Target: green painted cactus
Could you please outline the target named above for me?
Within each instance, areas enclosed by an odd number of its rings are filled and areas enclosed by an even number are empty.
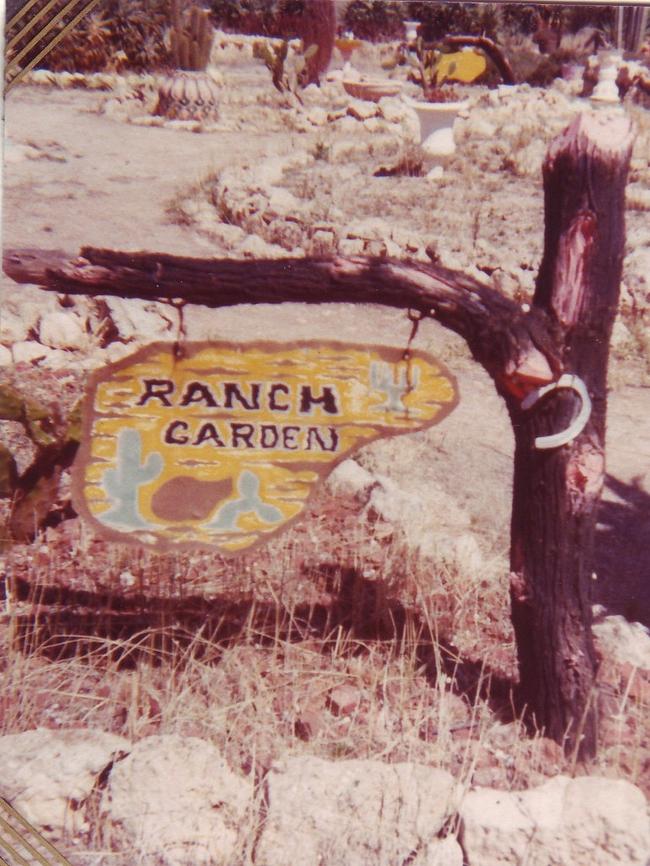
[[[140,512],[138,501],[139,488],[144,484],[156,479],[160,474],[163,468],[162,456],[158,453],[150,453],[144,462],[142,458],[142,437],[137,429],[124,429],[118,434],[117,462],[115,468],[106,470],[103,475],[102,486],[113,502],[112,507],[100,517],[103,523],[129,530],[147,528],[151,525],[145,520]]]
[[[20,474],[14,456],[8,448],[0,445],[0,498],[11,499],[11,511],[6,529],[13,540],[30,541],[47,521],[55,508],[59,490],[59,484],[62,472],[71,465],[81,438],[81,414],[80,403],[75,407],[66,422],[53,416],[49,410],[37,402],[26,398],[9,386],[0,386],[0,420],[17,422],[21,424],[34,449],[34,456],[30,465]]]

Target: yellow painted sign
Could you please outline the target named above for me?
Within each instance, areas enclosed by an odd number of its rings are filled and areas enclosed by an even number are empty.
[[[96,373],[91,380],[85,407],[83,443],[73,471],[74,505],[104,536],[166,548],[190,545],[210,546],[231,554],[263,541],[300,516],[316,483],[356,449],[377,438],[426,428],[442,420],[458,403],[455,381],[442,364],[427,354],[390,348],[318,342],[286,344],[193,343],[184,345],[179,358],[170,344],[154,344]]]
[[[448,80],[466,83],[471,83],[480,77],[487,70],[487,62],[484,54],[466,49],[461,51],[442,55],[436,67],[436,83],[439,85]]]

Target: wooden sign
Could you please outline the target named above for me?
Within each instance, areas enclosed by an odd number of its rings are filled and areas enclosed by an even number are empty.
[[[106,537],[166,548],[193,545],[208,546],[232,554],[265,540],[299,517],[316,485],[357,448],[377,438],[421,429],[440,422],[458,403],[455,380],[438,360],[415,350],[406,358],[400,349],[316,342],[284,344],[191,343],[182,346],[182,357],[176,357],[172,344],[154,344],[96,373],[91,380],[85,406],[83,443],[73,471],[74,506]]]

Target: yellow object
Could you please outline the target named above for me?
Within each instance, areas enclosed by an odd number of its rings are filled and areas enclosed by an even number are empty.
[[[436,84],[441,85],[445,80],[450,80],[465,83],[471,83],[477,79],[486,71],[487,63],[485,56],[481,53],[471,50],[466,50],[442,55],[436,67]]]
[[[172,344],[154,344],[94,375],[85,404],[83,445],[73,471],[75,507],[105,536],[163,547],[206,544],[228,554],[248,547],[274,534],[300,515],[317,483],[355,449],[377,438],[425,428],[441,420],[458,402],[454,378],[432,357],[413,350],[406,360],[401,349],[321,343],[189,344],[182,346],[182,357],[176,357]]]

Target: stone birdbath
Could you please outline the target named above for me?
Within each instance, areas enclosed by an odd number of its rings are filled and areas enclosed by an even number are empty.
[[[388,96],[397,96],[401,91],[403,84],[402,82],[389,79],[359,77],[356,79],[343,79],[342,83],[345,90],[353,98],[376,102],[382,98]]]

